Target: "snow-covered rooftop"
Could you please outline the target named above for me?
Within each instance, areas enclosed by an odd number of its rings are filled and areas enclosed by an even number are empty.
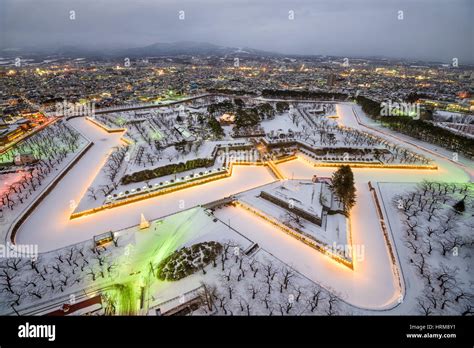
[[[323,208],[320,202],[320,197],[323,184],[296,180],[288,180],[282,182],[281,185],[264,190],[267,193],[278,199],[286,201],[289,205],[303,210],[318,217],[321,217]]]

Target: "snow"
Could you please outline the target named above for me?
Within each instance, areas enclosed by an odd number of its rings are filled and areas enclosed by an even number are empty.
[[[0,236],[3,240],[7,240],[8,229],[30,206],[51,184],[70,164],[74,159],[82,153],[90,142],[86,137],[80,136],[77,150],[76,151],[68,153],[62,162],[55,164],[50,173],[46,175],[42,182],[41,186],[37,186],[36,190],[31,193],[22,203],[18,201],[16,206],[13,209],[3,208],[3,216],[1,217]],[[2,181],[6,188],[7,183],[15,182],[21,179],[22,173],[11,173],[9,174],[0,174]],[[28,185],[25,189],[29,189]]]
[[[457,154],[458,160],[454,161],[452,152],[435,145],[427,143],[393,131],[383,127],[379,124],[365,115],[360,106],[349,103],[342,103],[337,105],[337,111],[340,116],[339,123],[351,127],[360,128],[370,133],[374,133],[395,143],[402,145],[406,148],[421,154],[428,158],[434,159],[439,168],[438,172],[443,171],[446,179],[449,174],[454,182],[462,182],[466,180],[474,180],[474,162],[466,158],[461,154]],[[354,109],[359,117],[361,125],[358,123],[354,113]]]
[[[304,210],[320,218],[322,217],[322,211],[323,207],[320,202],[323,184],[301,181],[283,181],[281,185],[266,189],[264,191],[295,206]]]
[[[323,215],[323,208],[320,202],[320,195],[322,188],[325,184],[317,183],[315,184],[308,180],[286,180],[281,182],[277,182],[237,195],[237,199],[251,206],[269,217],[290,225],[292,229],[297,229],[311,237],[324,247],[343,246],[350,244],[349,237],[346,233],[347,229],[345,217],[341,214]],[[259,196],[261,192],[266,192],[288,204],[288,208],[292,205],[322,220],[320,225],[302,218],[296,223],[287,218],[288,210],[265,199]],[[332,198],[328,203],[329,208],[332,204]]]
[[[402,221],[390,202],[392,197],[412,188],[414,183],[427,179],[436,181],[469,182],[473,174],[472,162],[460,157],[460,162],[451,161],[451,154],[434,146],[410,139],[382,128],[364,116],[359,107],[342,102],[336,106],[339,124],[372,133],[434,160],[438,166],[436,170],[370,168],[353,168],[357,192],[357,203],[351,212],[352,245],[354,249],[354,271],[279,230],[274,226],[238,207],[227,206],[213,212],[219,220],[215,222],[200,208],[191,208],[236,194],[255,203],[254,193],[263,189],[258,187],[275,181],[266,167],[236,166],[231,177],[120,207],[70,220],[70,214],[80,200],[87,196],[87,190],[96,180],[101,181],[100,172],[111,150],[121,144],[121,133],[108,133],[84,119],[79,118],[68,121],[95,144],[91,148],[24,222],[17,233],[17,244],[38,244],[40,252],[48,252],[71,244],[90,240],[93,236],[112,230],[133,231],[138,246],[164,242],[165,236],[170,238],[170,249],[203,241],[237,240],[243,249],[257,242],[262,249],[256,255],[263,254],[274,263],[283,263],[291,266],[304,278],[338,294],[340,298],[364,313],[374,310],[400,314],[415,313],[416,299],[423,287],[413,267],[407,263],[408,250],[402,238]],[[368,186],[369,180],[383,199],[383,208],[399,254],[406,287],[404,300],[399,304],[401,294],[375,208],[373,197]],[[217,279],[219,271],[214,269],[205,277],[195,274],[176,283],[159,283],[153,291],[153,303],[157,304],[196,288],[202,279]],[[285,177],[297,180],[310,180],[315,174],[319,177],[330,177],[336,168],[316,166],[302,158],[277,165]],[[326,230],[334,234],[327,240],[347,244],[342,233],[337,237],[336,225],[341,225],[340,217],[327,220]],[[261,124],[268,129],[296,128],[288,125],[290,119],[284,116]],[[135,232],[142,213],[153,224],[150,231]],[[177,234],[176,228],[162,229],[163,225],[157,226],[156,220],[167,216],[165,226],[184,226]],[[303,188],[300,192],[293,190],[291,196],[304,203],[307,196]],[[278,210],[269,207],[271,203],[257,201],[259,206],[276,214]],[[353,111],[357,112],[361,121],[372,129],[358,123]],[[270,185],[275,187],[283,185],[278,182]],[[207,144],[202,151],[210,151]]]
[[[84,195],[79,204],[75,210],[75,213],[102,206],[105,204],[116,201],[119,197],[126,197],[125,192],[132,192],[143,190],[146,185],[151,185],[154,189],[158,187],[160,189],[176,181],[184,182],[191,180],[201,173],[204,175],[220,173],[223,173],[224,166],[233,156],[237,159],[241,157],[249,159],[254,154],[243,150],[237,151],[231,150],[226,152],[225,150],[218,150],[216,159],[213,165],[206,167],[201,167],[177,173],[162,176],[142,182],[126,184],[120,183],[114,189],[104,167],[100,171],[88,189],[93,189],[96,195],[96,200],[88,194]],[[179,155],[177,151],[170,147],[166,149],[171,155],[172,162],[166,159],[166,162],[160,161],[151,168],[155,168],[173,163],[185,162],[194,158],[206,158],[210,157],[218,145],[222,148],[225,146],[238,146],[246,143],[241,141],[213,141],[203,143],[203,146],[199,148],[199,153],[196,157],[191,153],[184,155]],[[135,170],[130,170],[131,162],[124,161],[122,166],[118,172],[117,177],[121,177],[127,173],[131,173],[135,171],[144,170],[134,166]],[[112,189],[106,197],[100,189],[105,185],[109,185]],[[116,198],[112,197],[115,193],[118,197]]]
[[[30,296],[15,309],[22,311],[32,306],[36,306],[50,299],[61,297],[65,299],[63,303],[68,301],[70,294],[77,293],[80,289],[93,287],[95,292],[97,288],[102,288],[112,282],[129,281],[142,271],[143,264],[147,264],[151,260],[162,259],[175,250],[184,246],[188,246],[205,241],[217,241],[223,244],[231,240],[244,248],[250,247],[252,242],[230,228],[220,221],[216,220],[202,208],[196,207],[162,219],[150,221],[150,227],[141,231],[136,225],[116,232],[117,246],[110,244],[101,254],[106,265],[114,265],[111,273],[107,272],[105,279],[98,276],[96,280],[91,279],[88,272],[92,269],[99,274],[98,255],[91,253],[92,240],[87,240],[69,247],[42,253],[38,261],[39,270],[44,264],[49,271],[45,275],[47,279],[44,283],[37,276],[36,287],[27,290],[41,289],[43,298],[37,299]],[[14,281],[16,285],[36,277],[35,271],[28,265],[28,261],[22,260],[22,270]],[[79,281],[70,284],[61,292],[57,283],[54,290],[48,288],[50,277],[54,283],[65,276],[69,276]],[[167,294],[161,291],[161,285],[166,282],[158,282],[152,286],[152,293],[157,293],[154,300],[159,301]],[[78,267],[69,266],[64,261],[72,248],[76,256],[72,259],[78,262]],[[3,297],[0,301],[0,313],[11,311],[7,297]],[[83,259],[90,261],[84,270],[78,271]],[[60,265],[60,272],[56,271],[51,267]],[[60,254],[63,258],[61,264],[56,259]],[[85,257],[79,257],[78,249],[84,253]],[[180,287],[173,287],[173,291],[179,291]],[[7,261],[3,258],[0,268]],[[190,287],[196,287],[194,281]]]
[[[88,188],[103,164],[111,147],[116,146],[120,140],[120,134],[109,134],[85,120],[78,118],[71,121],[77,129],[85,133],[95,144],[67,174],[21,226],[17,234],[17,243],[38,244],[40,252],[56,249],[67,245],[88,239],[105,231],[122,229],[139,223],[142,212],[149,221],[167,215],[198,205],[208,203],[239,192],[274,181],[268,169],[264,167],[248,166],[234,166],[234,174],[228,178],[197,186],[170,194],[156,197],[131,204],[70,220],[71,208],[71,200],[78,203],[85,194]]]
[[[302,130],[301,124],[298,128],[294,123],[293,124],[291,117],[287,111],[285,113],[277,115],[274,119],[268,120],[268,119],[261,122],[261,126],[265,131],[267,133],[273,132],[277,134],[279,130],[285,133],[289,130],[295,131],[298,130]]]
[[[406,218],[393,200],[401,196],[409,197],[411,193],[417,190],[417,184],[411,183],[380,183],[377,188],[383,200],[389,223],[396,245],[406,286],[406,293],[404,299],[395,313],[423,314],[420,310],[417,299],[425,296],[423,290],[428,287],[420,276],[419,272],[409,259],[416,259],[416,255],[407,245],[407,227],[404,223]],[[457,283],[455,287],[451,285],[451,290],[463,289],[468,293],[474,284],[474,274],[472,270],[472,246],[466,245],[455,250],[448,251],[446,256],[442,256],[436,231],[429,239],[426,233],[426,229],[429,225],[435,230],[442,225],[451,208],[445,208],[435,214],[431,223],[427,221],[427,215],[423,214],[418,218],[419,224],[419,238],[423,247],[426,240],[431,240],[433,251],[429,255],[425,249],[424,254],[427,260],[427,273],[433,274],[444,264],[451,268],[454,272]],[[454,230],[455,235],[462,236],[467,240],[472,240],[472,228],[474,220],[467,209],[467,213],[460,216]],[[461,304],[453,301],[443,310],[439,310],[438,314],[444,314],[459,315],[462,310]],[[449,201],[448,207],[462,197],[457,194],[457,199]],[[437,283],[433,278],[433,284],[437,289]],[[470,203],[466,203],[466,208],[468,209]]]
[[[306,277],[328,289],[336,289],[341,298],[354,306],[371,309],[387,308],[394,305],[399,295],[396,288],[383,238],[381,233],[376,233],[369,222],[365,223],[362,218],[369,218],[376,219],[375,211],[360,212],[355,208],[355,216],[352,228],[353,245],[364,246],[364,250],[360,249],[362,256],[354,259],[354,271],[327,256],[291,237],[263,220],[240,208],[228,207],[216,211],[215,215],[224,221],[229,220],[232,227],[265,248],[269,252],[298,271]],[[371,203],[367,192],[367,203]]]

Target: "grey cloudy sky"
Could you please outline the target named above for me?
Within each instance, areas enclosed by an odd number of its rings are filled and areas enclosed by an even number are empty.
[[[453,57],[466,62],[474,62],[474,0],[246,0],[90,0],[0,0],[0,47],[51,46],[73,45],[108,48],[121,46],[134,47],[160,42],[187,41],[202,41],[226,46],[247,47],[285,53],[306,54],[322,54],[346,56],[364,56],[375,55],[391,57],[418,58],[450,62]],[[185,10],[185,21],[178,19],[179,10]],[[76,20],[70,20],[68,13],[75,10]],[[404,20],[398,20],[398,10],[404,11]],[[288,20],[289,10],[294,10],[294,20]]]

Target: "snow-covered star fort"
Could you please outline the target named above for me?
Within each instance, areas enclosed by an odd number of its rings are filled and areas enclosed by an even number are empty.
[[[454,314],[472,313],[474,194],[472,162],[435,146],[394,133],[366,116],[359,105],[350,102],[281,100],[207,94],[171,103],[96,110],[88,116],[53,117],[45,127],[0,153],[1,162],[14,161],[20,169],[2,173],[1,252],[23,256],[0,258],[0,310],[1,314],[64,315],[87,314],[162,315],[181,313],[231,315]],[[335,172],[348,166],[355,183],[355,204],[348,206],[336,189]],[[21,169],[22,162],[29,161],[25,153],[32,154],[37,161]],[[260,122],[253,122],[254,114],[260,114]]]

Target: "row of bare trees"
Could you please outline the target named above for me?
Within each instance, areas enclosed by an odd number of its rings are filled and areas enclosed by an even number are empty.
[[[337,315],[347,311],[346,306],[333,291],[329,291],[303,277],[290,267],[279,262],[271,261],[265,258],[261,260],[246,256],[236,245],[225,244],[219,261],[214,265],[220,269],[219,284],[202,283],[202,289],[199,294],[203,305],[203,309],[206,314],[212,313],[220,315]]]
[[[97,247],[91,246],[91,242],[83,243],[54,251],[31,258],[5,258],[0,260],[0,308],[2,312],[7,311],[13,306],[17,308],[26,308],[38,301],[44,301],[52,299],[68,292],[73,288],[80,289],[101,281],[107,281],[115,279],[118,265],[112,253],[115,248],[120,247],[118,237],[114,237],[113,243],[107,247],[103,246]]]
[[[419,312],[425,315],[442,314],[472,315],[474,296],[471,290],[474,283],[471,258],[473,254],[474,240],[470,232],[474,227],[473,215],[454,209],[455,203],[462,200],[472,212],[473,193],[468,184],[441,183],[424,181],[417,186],[415,190],[396,196],[393,202],[401,212],[402,220],[405,227],[404,242],[409,252],[408,260],[423,283],[423,291],[417,298]]]
[[[74,152],[80,147],[80,134],[63,122],[59,121],[40,131],[16,145],[10,150],[0,156],[0,162],[6,162],[13,161],[17,155],[33,155],[36,160],[33,163],[21,165],[21,167],[11,167],[15,171],[14,180],[8,180],[11,173],[0,174],[0,177],[5,176],[5,186],[0,196],[0,210],[7,208],[13,210],[16,206],[21,205],[26,202],[31,195],[41,186],[46,178],[57,166],[61,164],[69,154]]]

